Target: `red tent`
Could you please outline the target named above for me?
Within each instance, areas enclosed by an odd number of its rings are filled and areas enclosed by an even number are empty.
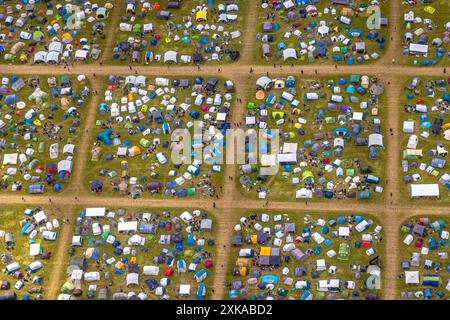
[[[165,276],[169,277],[172,276],[173,272],[173,269],[171,268],[169,268],[165,270]]]

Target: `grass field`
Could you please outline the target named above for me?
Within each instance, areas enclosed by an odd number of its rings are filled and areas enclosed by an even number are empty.
[[[295,201],[295,191],[301,188],[305,184],[301,181],[302,172],[309,170],[313,172],[316,185],[323,185],[318,182],[318,173],[323,172],[327,181],[336,181],[336,190],[341,190],[348,187],[344,182],[346,169],[355,169],[355,175],[359,175],[359,170],[356,164],[356,160],[360,161],[361,166],[368,165],[372,167],[373,175],[380,177],[381,187],[385,185],[385,172],[387,159],[385,152],[388,144],[386,124],[387,120],[386,100],[385,95],[381,95],[367,110],[367,115],[362,124],[361,137],[367,137],[371,132],[373,124],[369,122],[376,118],[380,119],[382,132],[384,136],[384,149],[379,152],[379,160],[370,160],[367,146],[354,146],[354,137],[348,136],[345,141],[343,154],[336,156],[332,147],[329,151],[321,151],[317,154],[318,166],[314,167],[310,165],[302,169],[300,173],[289,172],[281,165],[277,175],[268,178],[266,182],[262,184],[256,182],[257,172],[248,174],[255,183],[244,188],[239,181],[236,182],[237,188],[246,194],[257,197],[257,190],[265,187],[269,187],[268,199],[273,200]],[[314,143],[328,140],[333,147],[333,131],[338,128],[343,127],[350,131],[352,122],[351,116],[346,116],[344,120],[340,121],[336,119],[341,113],[338,105],[337,111],[326,110],[326,104],[331,96],[331,83],[338,84],[339,78],[335,77],[319,77],[308,79],[296,77],[295,92],[295,99],[302,101],[297,108],[291,109],[287,100],[284,108],[279,110],[273,106],[268,106],[267,129],[280,129],[281,133],[294,132],[296,137],[284,141],[280,138],[280,144],[284,142],[294,142],[298,143],[299,154],[305,150],[306,161],[312,154],[311,149],[303,149],[303,142],[311,139]],[[325,158],[329,159],[329,163],[333,163],[335,159],[343,160],[344,177],[339,180],[333,172],[329,173],[323,170]],[[342,105],[349,105],[353,111],[364,111],[359,108],[359,103],[350,103],[348,98],[352,95],[345,93],[345,85],[341,87],[344,98]],[[319,109],[326,111],[325,117],[335,118],[336,122],[318,121],[314,120]],[[283,111],[286,116],[284,124],[277,125],[278,118],[271,117],[270,112]],[[316,101],[305,101],[304,97],[307,92],[317,92],[320,99]],[[284,100],[279,97],[285,89],[279,90],[273,88],[270,92],[266,92],[265,97],[271,94],[277,96],[277,102]],[[253,102],[257,107],[265,102],[255,98],[256,90],[249,94],[249,101]],[[368,201],[379,203],[384,199],[383,193],[373,193],[373,199]],[[306,123],[300,128],[304,130],[304,135],[298,134],[298,117],[305,119]],[[248,109],[246,116],[257,116],[257,109]],[[325,140],[315,140],[314,135],[318,133],[324,134]],[[370,110],[374,107],[378,109],[378,115],[372,115]],[[286,79],[286,76],[272,76],[273,79]],[[360,101],[370,101],[369,97],[361,96]],[[293,183],[292,178],[301,178],[298,184]],[[317,201],[324,200],[313,197],[310,201]],[[341,201],[355,201],[341,197]],[[299,162],[291,166],[292,168],[299,167]],[[341,77],[349,80],[350,75]],[[327,139],[327,133],[331,138]]]
[[[357,291],[360,298],[364,299],[365,294],[371,293],[376,294],[379,299],[382,295],[383,284],[381,281],[381,290],[369,290],[363,288],[368,275],[361,271],[361,279],[355,280],[355,270],[351,270],[353,264],[359,265],[363,268],[368,266],[370,260],[377,256],[379,257],[378,264],[381,270],[381,277],[383,277],[385,248],[382,240],[383,232],[379,233],[374,232],[374,228],[379,225],[379,221],[373,217],[366,214],[362,215],[366,220],[370,219],[374,222],[370,228],[362,233],[358,233],[354,228],[357,223],[349,224],[345,223],[332,227],[327,222],[338,219],[339,215],[332,213],[327,214],[309,213],[303,213],[288,211],[254,210],[241,215],[253,223],[260,223],[263,227],[271,230],[269,241],[264,245],[256,243],[249,244],[245,241],[249,236],[256,235],[257,231],[250,225],[245,226],[237,221],[242,227],[244,242],[242,246],[231,246],[230,253],[229,267],[227,273],[227,282],[242,281],[249,294],[244,297],[252,299],[251,297],[269,295],[277,299],[284,297],[288,299],[300,299],[306,290],[294,288],[296,281],[304,280],[309,282],[310,286],[309,292],[313,294],[315,299],[323,299],[317,289],[319,280],[336,279],[341,279],[341,292],[335,292],[335,298],[352,299],[352,291]],[[261,277],[257,277],[259,284],[263,275],[272,275],[279,278],[279,284],[272,289],[258,289],[257,285],[248,285],[247,281],[251,275],[245,277],[238,275],[233,277],[233,270],[238,266],[245,265],[244,258],[237,260],[240,249],[252,249],[258,257],[262,246],[275,247],[271,242],[278,237],[275,233],[279,230],[276,225],[283,225],[287,223],[295,223],[296,232],[291,235],[296,243],[296,247],[305,253],[308,248],[312,251],[304,262],[297,262],[291,255],[281,249],[287,242],[286,238],[281,238],[283,242],[280,248],[282,255],[280,267],[266,267],[262,269],[255,265],[254,259],[250,259],[248,270],[250,274],[257,269],[261,272]],[[376,252],[373,256],[368,256],[363,248],[355,248],[355,243],[361,240],[361,234],[370,233],[374,239],[371,246]],[[319,277],[313,280],[311,272],[316,270],[316,261],[320,259],[325,259],[328,268],[332,266],[336,267],[336,274],[328,274],[326,270],[319,272]],[[310,234],[317,232],[321,233],[324,238],[331,241],[329,247],[323,244],[319,245],[311,239],[307,242],[308,236],[302,234],[307,228],[311,228]],[[341,260],[336,256],[330,259],[326,253],[332,249],[338,254],[341,243],[349,244],[349,255],[347,260]],[[339,226],[349,226],[352,230],[350,238],[337,237],[337,231]],[[259,220],[251,220],[251,214],[260,217],[264,212],[270,216],[270,222],[264,223]],[[302,276],[294,276],[295,267],[306,267],[306,274]],[[325,227],[329,228],[329,234],[322,233],[323,229],[317,224],[319,219],[326,220]],[[344,281],[356,281],[354,290],[345,290]],[[293,277],[293,286],[283,283],[287,277]],[[283,216],[283,222],[274,222],[274,216],[279,215]],[[319,255],[312,253],[320,247]],[[290,271],[286,274],[282,272],[285,267]],[[229,299],[227,290],[225,298]],[[283,235],[288,234],[283,230]],[[289,256],[289,261],[284,260]],[[300,238],[304,239],[297,242]],[[281,294],[284,290],[288,291]],[[336,232],[335,236],[331,235]]]

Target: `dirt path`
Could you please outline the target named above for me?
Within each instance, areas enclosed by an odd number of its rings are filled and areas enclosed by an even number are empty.
[[[60,291],[61,279],[65,277],[66,267],[67,269],[66,262],[68,250],[70,246],[71,236],[73,231],[70,224],[64,222],[65,219],[73,220],[74,218],[73,213],[75,212],[75,208],[71,206],[66,206],[62,208],[64,209],[58,208],[57,211],[63,212],[59,216],[59,220],[62,225],[60,232],[60,236],[58,245],[54,255],[52,256],[53,264],[52,269],[52,273],[49,280],[47,287],[46,299],[56,300]]]
[[[442,67],[419,68],[394,64],[392,60],[399,53],[400,43],[400,1],[390,1],[391,5],[389,23],[392,27],[389,35],[392,39],[384,55],[376,62],[370,65],[346,66],[339,66],[337,70],[331,65],[282,66],[275,69],[269,65],[253,65],[257,20],[256,11],[259,1],[248,1],[250,7],[247,13],[245,30],[243,32],[243,46],[239,62],[235,64],[221,65],[221,74],[216,65],[201,66],[201,76],[213,76],[231,79],[236,84],[236,98],[242,99],[242,103],[235,101],[231,113],[231,124],[242,122],[247,103],[248,92],[253,89],[256,78],[267,73],[288,74],[299,74],[302,69],[305,77],[314,76],[317,68],[320,76],[358,73],[376,76],[389,83],[386,87],[387,100],[384,112],[388,112],[388,122],[386,127],[387,153],[388,158],[386,172],[388,183],[385,187],[385,203],[373,204],[369,202],[359,203],[339,202],[310,203],[307,208],[297,202],[270,201],[268,209],[273,211],[294,210],[302,214],[306,212],[369,213],[377,217],[384,226],[386,253],[384,260],[383,281],[384,298],[393,299],[400,297],[397,288],[399,268],[398,254],[400,250],[398,233],[401,224],[408,216],[420,214],[428,215],[441,214],[448,214],[448,206],[431,203],[425,207],[421,204],[402,202],[405,195],[400,193],[400,135],[399,120],[401,109],[400,99],[403,89],[401,85],[406,78],[417,76],[442,76]],[[85,175],[89,160],[97,109],[103,94],[104,80],[99,77],[111,74],[129,75],[130,71],[128,65],[118,66],[105,66],[111,55],[114,44],[114,31],[120,19],[121,11],[116,9],[124,5],[119,1],[116,5],[108,30],[106,43],[101,61],[103,66],[99,63],[91,65],[76,65],[68,71],[61,66],[24,65],[22,66],[0,65],[1,73],[21,75],[35,74],[40,75],[85,74],[91,80],[92,92],[98,91],[99,95],[92,97],[86,115],[85,130],[77,147],[75,164],[74,168],[76,172],[69,187],[61,194],[51,195],[54,208],[64,208],[59,216],[74,218],[77,214],[76,208],[92,206],[146,208],[168,207],[173,208],[201,208],[214,212],[217,218],[216,235],[217,255],[213,299],[221,299],[226,293],[224,289],[230,256],[229,246],[234,227],[243,211],[261,209],[264,202],[249,198],[239,192],[235,185],[236,178],[236,165],[225,165],[224,170],[224,185],[221,199],[179,199],[143,198],[132,201],[126,197],[111,197],[97,196],[90,193],[85,182]],[[47,290],[46,296],[54,299],[58,295],[62,278],[65,274],[65,263],[72,233],[71,227],[63,223],[57,251],[53,257],[54,266]],[[171,68],[160,66],[135,66],[133,72],[149,76],[174,76],[199,73],[196,67],[182,65]],[[16,204],[49,205],[49,195],[43,196],[23,195],[26,201],[22,201],[22,195],[3,195],[0,198],[3,204]],[[389,136],[389,128],[393,128],[394,136]],[[251,66],[253,70],[253,75],[248,74]],[[229,176],[233,177],[233,182],[228,180]]]

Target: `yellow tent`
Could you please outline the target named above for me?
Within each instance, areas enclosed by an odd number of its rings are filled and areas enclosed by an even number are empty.
[[[200,10],[202,11],[198,11],[196,14],[196,20],[206,20],[207,18],[207,12],[204,10]]]
[[[128,101],[132,102],[133,100],[134,102],[134,97],[132,93],[129,93],[128,96]]]
[[[426,6],[424,9],[425,12],[432,14],[434,14],[434,13],[436,10],[434,7],[430,6]]]
[[[260,256],[270,256],[270,247],[261,247],[260,252]]]
[[[256,244],[257,242],[257,235],[253,235],[252,234],[251,239],[252,244]]]
[[[245,277],[247,274],[247,268],[245,267],[241,267],[243,268],[240,268],[239,272],[241,276]]]

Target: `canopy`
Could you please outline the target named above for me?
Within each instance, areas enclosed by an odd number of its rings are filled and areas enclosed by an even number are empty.
[[[104,217],[106,212],[106,208],[87,208],[85,212],[86,213],[86,217]]]

